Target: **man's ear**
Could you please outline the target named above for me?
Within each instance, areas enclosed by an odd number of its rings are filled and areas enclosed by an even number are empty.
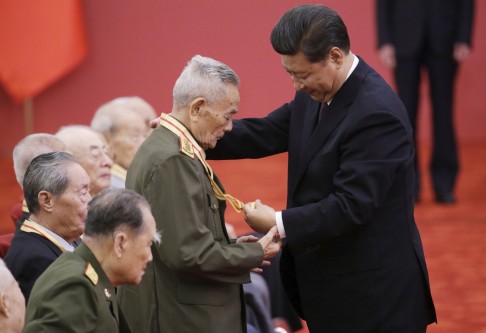
[[[53,197],[51,193],[47,191],[40,191],[38,194],[38,201],[41,209],[43,209],[49,212],[51,212],[53,208]]]
[[[333,47],[329,52],[329,61],[334,64],[338,66],[339,69],[343,64],[344,62],[344,54],[342,50],[337,47]]]
[[[128,238],[126,233],[122,231],[119,231],[115,233],[114,240],[114,245],[113,243],[115,253],[117,258],[121,258],[126,249],[127,243]]]
[[[204,107],[208,104],[207,103],[206,99],[202,97],[199,97],[195,99],[190,103],[190,114],[191,118],[199,116],[202,109]]]
[[[5,293],[1,292],[0,295],[0,316],[2,316],[8,318],[9,316],[9,311],[8,311],[6,295]]]

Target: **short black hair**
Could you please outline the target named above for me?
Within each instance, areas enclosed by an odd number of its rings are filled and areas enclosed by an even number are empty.
[[[85,224],[84,234],[91,237],[111,235],[121,226],[125,225],[131,230],[138,234],[143,230],[144,226],[143,219],[143,215],[140,207],[144,205],[150,209],[149,204],[145,198],[139,194],[131,190],[119,188],[109,188],[104,190],[99,194],[93,198],[89,204],[87,218]]]
[[[337,12],[323,5],[315,4],[307,4],[298,6],[288,11],[282,16],[273,29],[270,37],[272,46],[276,52],[282,55],[295,55],[300,52],[303,52],[309,62],[315,63],[325,59],[332,47],[337,47],[348,54],[350,49],[350,42],[346,26]]]

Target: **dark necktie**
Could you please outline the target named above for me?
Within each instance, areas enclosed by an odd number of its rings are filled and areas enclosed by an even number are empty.
[[[318,117],[318,122],[320,122],[320,121],[329,108],[329,106],[327,102],[323,102],[321,105],[321,106]]]

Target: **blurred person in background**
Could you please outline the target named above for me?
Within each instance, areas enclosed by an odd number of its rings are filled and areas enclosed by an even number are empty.
[[[116,98],[108,103],[116,105],[118,104],[123,106],[136,112],[141,115],[146,125],[146,135],[148,136],[152,130],[151,121],[157,118],[157,114],[154,108],[145,100],[140,97],[136,96],[129,96],[125,97],[120,97]]]
[[[452,204],[456,201],[454,190],[459,170],[459,160],[453,119],[454,115],[454,91],[458,65],[468,58],[471,48],[471,38],[474,14],[474,0],[376,0],[378,40],[378,55],[383,65],[393,71],[398,94],[405,105],[414,131],[414,139],[416,148],[414,193],[416,202],[420,200],[421,180],[417,155],[418,117],[420,86],[423,68],[427,70],[432,111],[432,123],[433,127],[432,150],[429,167],[436,201],[443,204]]]
[[[71,152],[81,166],[85,169],[89,176],[90,180],[90,193],[93,197],[111,185],[111,174],[110,169],[113,164],[110,151],[109,146],[101,134],[95,131],[88,126],[80,125],[71,125],[62,127],[55,135],[58,138],[65,144],[69,152]]]
[[[111,186],[114,187],[124,188],[127,170],[130,165],[137,150],[148,134],[147,129],[147,125],[141,113],[131,108],[135,102],[129,102],[131,98],[118,98],[103,105],[97,110],[91,121],[91,128],[103,135],[109,145],[114,162],[111,168]]]

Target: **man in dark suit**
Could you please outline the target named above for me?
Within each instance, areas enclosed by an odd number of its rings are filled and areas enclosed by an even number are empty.
[[[143,197],[132,191],[123,189],[109,189],[102,192],[90,202],[83,243],[75,249],[74,253],[67,252],[60,256],[39,278],[35,284],[28,303],[24,333],[59,332],[100,333],[129,333],[130,330],[118,305],[115,288],[121,284],[138,284],[141,280],[148,262],[152,261],[151,246],[152,242],[160,242],[160,235],[156,232],[155,222],[148,203]]]
[[[6,264],[19,284],[27,302],[35,281],[46,268],[65,251],[73,251],[84,230],[84,223],[87,213],[87,205],[91,198],[89,191],[90,180],[86,172],[72,156],[65,152],[51,152],[53,153],[42,154],[33,159],[28,167],[23,180],[24,195],[31,216],[24,221],[20,229],[15,235],[4,260]]]
[[[377,18],[379,57],[385,67],[393,69],[398,93],[406,108],[414,130],[414,138],[417,139],[417,123],[421,72],[422,68],[427,69],[432,107],[433,139],[433,146],[430,171],[437,202],[447,204],[455,203],[454,188],[459,168],[459,162],[453,121],[454,87],[458,63],[465,60],[469,54],[471,45],[471,35],[473,20],[473,0],[377,0]],[[415,200],[419,201],[420,189],[420,181],[417,158],[415,162],[416,171]]]
[[[282,279],[289,299],[313,333],[331,333],[426,332],[426,326],[436,320],[422,245],[413,214],[414,147],[412,130],[403,104],[385,81],[360,58],[352,54],[346,27],[336,12],[322,5],[301,5],[286,12],[274,28],[271,35],[272,46],[281,56],[283,67],[289,74],[297,92],[294,99],[263,118],[252,118],[233,121],[233,130],[222,138],[214,150],[208,150],[208,158],[228,159],[257,158],[288,151],[288,188],[287,209],[277,212],[257,200],[255,208],[245,205],[246,220],[255,231],[264,232],[276,225],[285,242],[281,260]]]

